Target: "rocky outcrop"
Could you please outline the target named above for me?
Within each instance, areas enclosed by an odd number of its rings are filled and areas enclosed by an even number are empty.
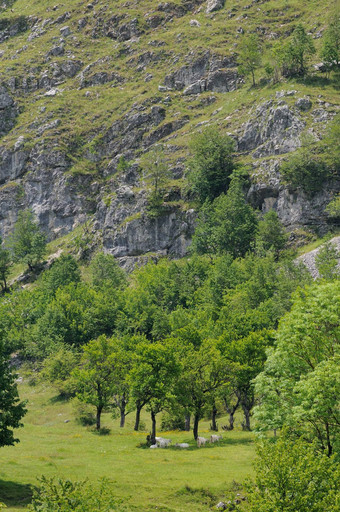
[[[28,153],[22,148],[22,144],[18,143],[13,149],[14,150],[9,150],[4,147],[0,148],[0,185],[18,178],[26,171],[25,166],[28,159]]]
[[[4,135],[11,130],[14,125],[15,119],[17,114],[17,110],[13,99],[8,92],[5,87],[0,85],[0,136]]]
[[[235,65],[234,59],[223,57],[207,52],[198,58],[194,55],[190,57],[191,62],[166,76],[164,80],[164,86],[170,89],[177,90],[181,90],[185,88],[184,95],[197,94],[204,91],[223,92],[228,92],[236,89],[239,78]]]
[[[206,11],[207,14],[217,11],[223,8],[225,3],[225,0],[208,0]]]
[[[132,187],[124,186],[117,189],[115,197],[108,208],[103,201],[99,206],[96,216],[95,229],[101,229],[103,244],[106,251],[116,256],[127,267],[143,254],[151,253],[155,256],[167,256],[180,257],[185,255],[193,232],[195,216],[193,210],[183,212],[175,207],[170,207],[157,217],[151,217],[144,213],[147,202],[145,192],[135,192]]]
[[[39,6],[26,1],[26,18],[19,18],[19,3],[11,3],[12,12],[0,19],[0,43],[9,39],[0,50],[0,233],[6,236],[12,228],[19,210],[29,207],[37,214],[40,224],[52,238],[69,232],[90,214],[94,221],[94,238],[128,267],[145,254],[183,256],[190,242],[195,216],[192,210],[184,211],[188,198],[181,191],[186,180],[187,142],[193,132],[208,124],[218,126],[221,131],[231,133],[236,142],[236,148],[247,163],[252,156],[253,168],[248,200],[264,212],[274,207],[287,228],[309,227],[324,231],[330,222],[324,208],[336,192],[336,184],[325,184],[324,189],[310,198],[299,190],[293,191],[283,184],[280,175],[281,158],[300,146],[303,132],[320,138],[336,111],[336,106],[328,104],[335,98],[324,90],[325,97],[319,98],[312,86],[295,84],[302,91],[278,91],[270,101],[258,103],[258,97],[269,95],[269,88],[252,90],[230,95],[244,81],[238,74],[235,55],[240,33],[250,31],[261,6],[256,0],[245,6],[229,5],[223,0],[180,0],[149,2],[129,0],[123,2],[90,0],[70,5],[66,2]],[[138,158],[160,142],[164,143],[173,176],[158,218],[148,215],[147,193],[139,173]],[[285,37],[292,30],[294,18],[285,10],[265,17],[265,26],[258,26],[256,31],[261,39]],[[237,22],[228,24],[228,20],[237,16]],[[178,17],[184,17],[176,26]]]
[[[266,156],[284,154],[295,150],[301,145],[300,136],[306,125],[299,113],[290,108],[285,101],[275,102],[271,100],[259,105],[248,121],[243,127],[243,132],[239,138],[238,145],[238,150],[249,152],[255,149],[252,154],[254,158],[260,158]]]
[[[27,30],[29,25],[29,20],[24,16],[20,16],[14,19],[8,18],[2,18],[0,21],[0,43],[1,43]]]
[[[80,84],[80,88],[88,87],[110,83],[114,85],[122,84],[124,82],[124,78],[116,72],[109,70],[112,66],[112,58],[108,56],[96,61],[86,66],[81,72],[78,77]]]

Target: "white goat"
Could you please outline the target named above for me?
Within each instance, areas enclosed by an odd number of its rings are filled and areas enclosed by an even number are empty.
[[[189,444],[187,443],[176,443],[175,446],[176,447],[183,449],[189,448]]]
[[[198,437],[197,440],[197,445],[200,449],[201,446],[205,446],[205,445],[208,440],[209,439],[207,439],[203,437]]]
[[[210,443],[213,443],[221,441],[223,439],[222,436],[223,435],[211,435],[210,439]]]
[[[157,444],[160,448],[164,448],[168,447],[171,443],[172,441],[169,439],[160,438],[156,438],[156,442]]]

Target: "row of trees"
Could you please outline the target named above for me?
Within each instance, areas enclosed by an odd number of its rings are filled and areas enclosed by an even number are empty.
[[[235,409],[242,407],[245,417],[245,426],[249,429],[251,409],[254,403],[254,388],[251,382],[260,370],[265,359],[265,349],[271,338],[271,329],[276,326],[278,319],[289,305],[290,292],[301,282],[308,280],[308,275],[286,261],[276,262],[274,253],[266,256],[250,254],[246,258],[233,260],[231,255],[192,257],[188,260],[176,262],[161,261],[138,270],[131,276],[129,286],[126,276],[111,256],[98,254],[90,264],[91,283],[83,283],[77,262],[70,256],[62,256],[38,280],[34,289],[14,291],[0,303],[0,314],[3,336],[6,341],[4,355],[20,350],[25,357],[35,361],[44,361],[45,375],[49,374],[62,392],[76,392],[86,401],[91,394],[81,376],[96,354],[113,357],[110,364],[115,391],[110,386],[110,405],[121,412],[122,424],[126,413],[152,404],[155,416],[165,406],[173,418],[190,414],[196,417],[196,426],[203,414],[212,414],[213,424],[223,403],[231,415],[231,428]],[[156,370],[150,371],[152,364],[159,364],[158,358],[171,362],[170,351],[175,355],[170,371],[163,376],[169,381],[165,386]],[[157,395],[148,395],[141,383],[147,382],[147,374],[156,376],[161,388]],[[74,370],[73,381],[79,382],[75,388],[65,386],[66,377]],[[189,392],[189,379],[192,378],[192,396],[180,395],[178,385]],[[98,400],[99,416],[104,407]],[[199,397],[199,385],[202,393],[196,405],[194,397]],[[149,387],[157,391],[156,383],[152,382]],[[201,373],[204,378],[200,384],[197,375]],[[94,374],[88,369],[90,382]],[[106,367],[99,358],[101,369]],[[80,356],[82,361],[77,371]]]
[[[126,414],[135,409],[137,413],[136,424],[138,429],[140,410],[147,405],[155,421],[156,415],[165,408],[169,412],[174,425],[178,417],[194,416],[195,436],[203,414],[212,417],[212,427],[216,429],[216,414],[224,408],[230,415],[229,428],[233,428],[235,410],[241,407],[244,414],[244,428],[250,428],[250,418],[257,394],[252,380],[263,370],[267,348],[273,344],[273,332],[280,318],[290,307],[290,294],[299,284],[308,283],[311,277],[306,272],[282,257],[278,261],[276,251],[259,251],[235,259],[230,253],[204,255],[177,262],[162,261],[139,269],[128,279],[111,256],[100,253],[92,261],[89,268],[90,282],[83,282],[78,264],[71,255],[62,256],[38,280],[34,289],[14,291],[0,303],[1,330],[4,343],[2,351],[5,359],[11,352],[21,350],[25,357],[37,361],[44,361],[44,376],[54,382],[62,393],[75,394],[97,407],[97,425],[100,429],[100,415],[107,406],[120,412],[122,426]],[[336,251],[327,246],[320,254],[318,265],[323,277],[336,279]],[[276,229],[270,231],[270,224],[259,224],[263,232],[262,247],[275,245]],[[108,388],[100,384],[101,378],[108,383]],[[71,382],[67,379],[73,371]]]

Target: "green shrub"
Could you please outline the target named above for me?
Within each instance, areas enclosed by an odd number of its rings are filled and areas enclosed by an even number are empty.
[[[285,182],[296,188],[302,187],[305,192],[312,195],[322,189],[324,182],[330,178],[331,174],[325,159],[322,154],[317,153],[312,147],[306,146],[295,152],[281,167],[280,172]]]
[[[161,422],[161,430],[165,431],[176,430],[184,430],[185,426],[185,422],[184,413],[183,411],[170,411],[163,414]]]
[[[120,512],[125,510],[117,499],[112,496],[112,490],[109,485],[107,480],[102,480],[100,484],[99,488],[95,488],[86,481],[76,482],[60,479],[56,480],[47,478],[43,476],[39,481],[40,485],[38,489],[33,490],[32,504],[28,508],[29,511],[34,512]]]
[[[315,451],[315,447],[300,439],[290,439],[284,435],[275,440],[263,442],[257,446],[257,458],[255,462],[256,478],[255,483],[248,485],[249,512],[335,512],[339,510],[340,500],[340,466],[333,459]]]
[[[222,194],[211,203],[206,201],[201,209],[196,228],[192,241],[192,249],[199,254],[219,254],[229,252],[234,258],[245,255],[250,248],[255,239],[257,228],[257,219],[254,211],[250,205],[246,203],[242,182],[237,176],[231,180],[230,186],[226,194]]]
[[[267,251],[273,249],[277,255],[284,248],[288,239],[288,236],[275,211],[271,210],[264,215],[262,220],[258,224],[258,230],[256,238],[256,245],[257,251],[262,250]]]
[[[76,420],[80,425],[85,426],[92,426],[96,424],[96,418],[93,407],[90,405],[80,401],[79,399],[75,398],[72,402],[76,418]]]
[[[338,194],[327,206],[325,210],[328,213],[331,218],[340,218],[340,194]]]
[[[338,262],[340,258],[340,253],[337,248],[335,244],[328,242],[322,246],[319,250],[317,255],[315,259],[315,263],[320,276],[322,279],[331,280],[335,279],[339,277],[339,271]]]
[[[66,347],[62,346],[59,350],[53,353],[44,360],[42,373],[42,377],[52,384],[62,396],[69,397],[75,394],[75,389],[74,384],[70,378],[71,371],[76,367],[80,357],[72,350]]]
[[[230,180],[230,176],[235,166],[233,160],[234,141],[228,135],[222,135],[219,129],[212,127],[207,127],[200,133],[193,136],[189,146],[193,156],[190,162],[190,169],[189,178],[194,194],[196,194],[201,204],[207,200],[211,201],[227,190]]]

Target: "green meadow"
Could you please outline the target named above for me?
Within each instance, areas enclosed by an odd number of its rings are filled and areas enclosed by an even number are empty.
[[[150,511],[182,511],[193,510],[198,511],[211,510],[236,482],[242,483],[247,475],[252,475],[252,461],[254,456],[253,433],[242,432],[238,420],[234,432],[223,432],[223,442],[197,449],[191,432],[163,432],[158,435],[172,439],[172,443],[181,442],[190,442],[190,448],[186,450],[174,448],[151,450],[143,446],[150,427],[148,413],[144,412],[142,419],[145,424],[145,432],[133,432],[134,413],[128,414],[125,428],[119,428],[119,419],[113,419],[110,413],[103,414],[103,426],[111,429],[108,435],[98,435],[89,427],[83,427],[76,422],[73,408],[70,402],[60,401],[52,389],[40,384],[33,386],[24,383],[19,386],[21,398],[28,399],[28,412],[24,419],[24,427],[17,431],[20,442],[16,446],[0,448],[0,498],[7,506],[6,512],[23,511],[30,500],[31,486],[37,485],[40,476],[68,478],[74,480],[88,479],[92,484],[104,477],[110,480],[114,494],[125,501],[129,510]],[[209,438],[209,421],[201,421],[199,434]],[[219,426],[227,423],[227,417],[218,419]]]

